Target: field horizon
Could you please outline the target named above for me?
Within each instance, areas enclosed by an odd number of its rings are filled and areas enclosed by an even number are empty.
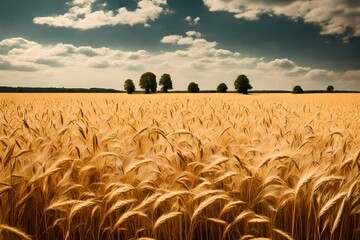
[[[113,93],[126,93],[126,90],[122,90],[110,88],[81,88],[47,87],[16,87],[0,86],[0,93],[108,93],[106,94]],[[328,90],[314,89],[307,89],[301,94],[330,93],[360,93],[360,91],[352,90],[334,90],[331,92],[326,91]],[[290,90],[263,90],[250,90],[248,94],[267,93],[293,93],[293,91],[289,89]],[[188,90],[170,90],[167,92],[162,92],[161,90],[151,94],[161,94],[188,93]],[[218,93],[216,89],[200,89],[200,93]],[[132,93],[135,94],[142,94],[145,92],[142,90],[137,90]],[[228,93],[239,93],[235,90],[228,90],[227,92],[223,92],[223,94]]]

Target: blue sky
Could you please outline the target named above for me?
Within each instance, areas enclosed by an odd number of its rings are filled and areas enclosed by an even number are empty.
[[[313,0],[309,1],[255,0],[77,0],[35,0],[31,1],[9,0],[1,0],[0,8],[0,86],[89,87],[101,87],[122,89],[126,79],[133,79],[136,86],[142,73],[152,71],[159,77],[164,73],[168,73],[172,76],[175,90],[185,90],[189,82],[198,82],[201,89],[215,89],[219,83],[224,82],[232,89],[234,81],[239,74],[247,74],[254,89],[280,89],[289,90],[295,85],[301,85],[305,89],[324,89],[329,85],[334,85],[335,89],[360,90],[360,2],[349,0]]]

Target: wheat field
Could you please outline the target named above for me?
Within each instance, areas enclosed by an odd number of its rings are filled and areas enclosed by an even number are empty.
[[[0,99],[0,239],[210,239],[332,239],[360,239],[360,94],[309,94],[305,95],[275,94],[242,95],[236,94],[167,94],[145,95],[102,94],[1,94]]]

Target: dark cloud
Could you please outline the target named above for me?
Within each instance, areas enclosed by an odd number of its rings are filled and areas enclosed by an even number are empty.
[[[100,55],[96,52],[90,47],[81,47],[79,48],[78,48],[77,52],[85,55],[89,57],[97,56]]]
[[[110,67],[110,64],[106,61],[101,61],[103,62],[92,63],[91,62],[90,67],[95,68],[106,68]]]
[[[61,63],[56,60],[46,59],[37,59],[35,62],[35,63],[49,66],[50,67],[61,67],[65,66],[65,65]]]
[[[57,53],[58,56],[62,56],[65,57],[70,56],[76,53],[76,47],[70,44],[60,44],[58,45],[59,47],[59,53]]]
[[[8,62],[3,61],[2,62],[0,58],[0,70],[8,71],[12,71],[29,72],[33,72],[38,71],[38,69],[34,67],[30,66],[22,65],[14,65]]]

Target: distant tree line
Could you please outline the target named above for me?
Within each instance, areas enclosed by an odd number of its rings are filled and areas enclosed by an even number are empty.
[[[113,89],[97,88],[55,88],[23,87],[12,87],[0,86],[0,92],[7,93],[17,93],[15,92],[24,93],[26,92],[31,93],[117,93],[122,91]],[[150,72],[145,72],[147,73],[142,74],[139,81],[139,85],[142,90],[143,88],[146,94],[157,92],[157,86],[156,75]],[[248,78],[246,75],[240,74],[234,82],[234,87],[238,93],[248,94],[248,91],[252,89],[252,87]],[[170,74],[164,73],[159,80],[159,84],[161,87],[160,91],[166,93],[173,88],[173,83]],[[124,88],[127,93],[131,94],[135,92],[136,88],[133,80],[127,79],[124,84]],[[220,83],[215,90],[206,90],[201,92],[212,92],[225,93],[229,90],[225,83]],[[195,82],[190,82],[188,86],[187,91],[191,93],[196,93],[200,92],[200,86]],[[324,90],[307,90],[306,93],[317,93],[326,92],[330,93],[334,92],[334,86],[330,85]],[[296,94],[300,94],[305,92],[300,85],[295,85],[292,90],[292,93]],[[257,92],[291,92],[289,91],[254,91]],[[357,91],[336,91],[339,92],[359,92]]]
[[[156,75],[151,72],[147,72],[142,74],[140,78],[139,83],[140,88],[144,90],[146,94],[155,93],[157,90],[157,86]],[[237,78],[234,83],[235,88],[238,93],[248,94],[248,90],[252,89],[249,79],[245,75],[241,74]],[[173,89],[173,83],[170,75],[166,73],[161,76],[159,83],[161,87],[161,92],[167,93],[168,91]],[[133,80],[127,79],[124,84],[124,88],[127,93],[130,94],[134,93],[136,90],[136,88]],[[187,89],[191,93],[197,93],[201,91],[198,84],[194,82],[190,82]],[[216,91],[220,93],[225,93],[229,89],[225,83],[220,83],[218,86]]]
[[[145,93],[156,93],[157,89],[156,75],[151,72],[145,72],[140,78],[139,84],[140,88],[145,90]],[[234,80],[234,87],[238,93],[248,94],[248,91],[252,89],[249,78],[245,74],[241,74]],[[173,83],[170,74],[164,73],[161,77],[159,83],[161,87],[161,91],[166,93],[173,88]],[[133,80],[129,79],[125,81],[124,88],[128,94],[135,92],[135,85]],[[197,93],[201,91],[198,83],[194,82],[190,82],[188,86],[187,91],[191,93]],[[225,93],[229,90],[225,83],[221,83],[216,87],[216,92],[221,93]],[[297,85],[293,87],[292,93],[297,94],[305,93],[301,86]],[[326,92],[330,93],[334,91],[334,86],[331,85],[326,88]],[[259,91],[262,92],[287,92],[285,91]],[[314,92],[324,92],[317,90],[315,91],[306,91],[309,93]],[[214,92],[209,90],[205,92]]]
[[[113,89],[99,88],[65,88],[45,87],[12,87],[0,86],[0,92],[5,93],[117,93],[121,92],[121,91]]]
[[[300,94],[305,92],[304,91],[301,86],[297,85],[293,87],[292,93],[296,94]],[[331,93],[334,91],[334,87],[331,85],[330,85],[326,88],[326,92]],[[308,93],[315,92],[320,92],[318,91],[307,91]]]
[[[140,78],[139,83],[140,88],[144,90],[146,94],[153,93],[157,92],[157,84],[156,75],[151,72],[147,72],[142,74]],[[244,94],[248,94],[248,91],[252,89],[250,81],[246,75],[242,74],[236,78],[234,82],[234,86],[236,90],[236,92]],[[166,73],[161,76],[159,83],[161,87],[161,92],[167,93],[168,91],[173,89],[173,83],[170,75]],[[124,84],[124,88],[128,94],[132,94],[136,89],[133,80],[127,79]],[[188,93],[196,93],[200,92],[199,85],[195,82],[190,82],[187,89]],[[221,93],[225,93],[229,90],[225,83],[220,83],[217,87],[216,92]],[[297,85],[293,87],[292,93],[297,94],[305,93],[301,86]],[[330,93],[334,91],[334,87],[330,84],[325,91]],[[322,92],[320,91],[306,91],[309,92]],[[265,92],[273,92],[271,91],[262,91]],[[212,92],[211,90],[206,92]]]

